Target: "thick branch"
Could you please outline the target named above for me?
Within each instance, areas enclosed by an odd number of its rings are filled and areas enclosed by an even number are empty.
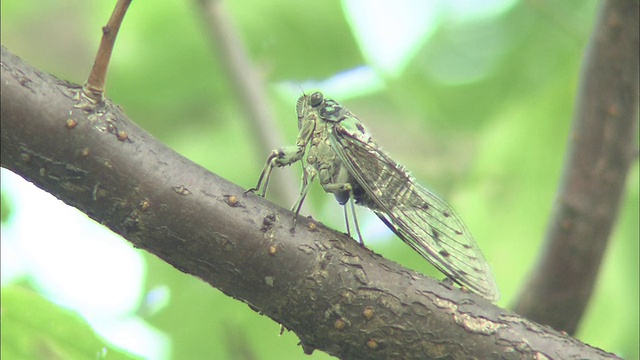
[[[359,246],[357,242],[305,218],[299,220],[296,234],[289,231],[292,213],[253,195],[242,196],[243,189],[220,178],[169,149],[140,129],[108,100],[90,113],[76,106],[80,88],[32,68],[2,48],[1,146],[2,164],[129,240],[137,247],[147,250],[184,272],[199,277],[230,296],[245,302],[253,309],[272,318],[297,334],[306,353],[318,348],[341,358],[481,358],[500,357],[523,358],[579,358],[602,359],[615,357],[494,305],[477,296],[406,269]]]
[[[538,264],[532,271],[529,279],[524,285],[514,310],[539,322],[573,334],[590,298],[611,231],[616,219],[630,164],[637,158],[639,55],[639,1],[609,0],[603,4],[585,56],[572,130],[569,139],[569,151],[565,166],[563,179],[558,191],[554,212],[547,233],[545,246]]]

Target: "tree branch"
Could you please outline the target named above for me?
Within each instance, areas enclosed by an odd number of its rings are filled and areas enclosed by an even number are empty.
[[[637,158],[639,55],[639,1],[610,0],[603,3],[587,50],[571,133],[569,137],[569,149],[562,182],[559,188],[543,251],[536,267],[532,270],[528,281],[524,283],[514,310],[536,321],[573,334],[576,329],[592,293],[612,228],[616,219],[629,167]]]
[[[486,358],[490,357],[603,359],[616,357],[496,306],[479,297],[404,268],[358,245],[356,241],[305,218],[299,219],[296,233],[289,232],[292,213],[254,195],[242,196],[243,190],[172,151],[139,128],[108,100],[91,111],[78,108],[80,87],[57,79],[33,68],[2,48],[1,148],[2,166],[10,169],[129,240],[137,247],[151,252],[183,272],[196,276],[295,332],[307,354],[317,348],[342,358]]]

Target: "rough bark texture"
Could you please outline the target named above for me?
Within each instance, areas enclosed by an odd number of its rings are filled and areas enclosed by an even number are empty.
[[[639,56],[639,1],[610,0],[603,3],[585,55],[572,129],[569,138],[569,150],[551,221],[547,232],[544,249],[537,264],[524,284],[514,310],[536,321],[573,334],[576,329],[591,296],[610,235],[618,213],[629,167],[637,158]]]
[[[172,151],[139,128],[108,100],[94,109],[78,108],[79,86],[62,81],[33,68],[2,48],[1,144],[2,166],[10,169],[129,240],[137,247],[147,250],[184,272],[196,276],[280,323],[298,335],[306,353],[318,349],[342,358],[404,358],[583,358],[598,359],[615,357],[494,305],[481,298],[402,267],[359,246],[357,242],[308,219],[300,219],[296,234],[289,231],[292,213],[253,195],[243,196],[243,190]]]

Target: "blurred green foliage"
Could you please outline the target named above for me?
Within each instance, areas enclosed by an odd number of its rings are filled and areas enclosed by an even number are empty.
[[[382,146],[426,184],[448,199],[464,218],[492,266],[503,295],[499,305],[508,307],[536,259],[552,207],[563,160],[584,47],[590,34],[596,10],[596,1],[521,1],[499,17],[449,24],[443,14],[432,37],[414,56],[399,77],[385,78],[385,89],[341,102],[362,118]],[[242,186],[253,187],[266,154],[253,143],[255,135],[221,65],[219,50],[213,48],[195,2],[176,1],[133,2],[124,22],[115,49],[107,83],[107,95],[121,105],[133,120],[177,151],[214,172]],[[274,85],[283,81],[321,80],[365,63],[338,1],[300,2],[277,0],[269,2],[227,1],[229,17],[239,31],[252,61],[265,81],[279,131],[292,144],[297,133],[293,100],[283,96]],[[278,337],[279,325],[218,291],[147,254],[148,270],[146,290],[166,285],[170,290],[171,300],[162,311],[144,316],[149,323],[168,334],[173,343],[173,358],[307,359],[290,331]],[[57,1],[41,3],[8,0],[2,2],[2,45],[32,64],[61,78],[83,84],[99,42],[101,26],[107,21],[114,2]],[[628,179],[628,188],[594,295],[577,334],[580,340],[631,359],[638,358],[638,167],[636,163]],[[398,240],[371,244],[372,249],[402,264],[437,277],[443,277]],[[308,210],[329,226],[344,229],[335,200],[316,187],[310,196]],[[328,206],[338,216],[320,219]],[[326,354],[315,352],[313,359],[329,358]],[[466,74],[476,74],[472,81],[462,81]]]
[[[1,357],[6,359],[138,359],[138,358],[113,348],[93,332],[90,326],[78,315],[67,309],[62,308],[48,301],[36,293],[32,291],[19,286],[11,286],[2,288],[2,338]]]

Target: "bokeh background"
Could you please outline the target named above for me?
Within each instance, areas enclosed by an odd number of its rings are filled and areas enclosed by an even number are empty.
[[[240,0],[223,2],[223,13],[240,38],[268,106],[261,110],[275,121],[267,126],[283,140],[280,145],[293,144],[297,133],[295,101],[302,91],[322,90],[357,114],[392,157],[407,167],[421,183],[445,198],[461,214],[492,266],[502,294],[499,305],[509,307],[536,260],[549,217],[564,158],[583,52],[595,19],[598,2],[581,0],[385,1],[350,0],[300,1],[274,0],[267,2]],[[137,249],[80,213],[2,169],[2,358],[299,359],[331,358],[320,352],[305,356],[294,333],[279,335],[279,325],[196,279]],[[133,1],[120,31],[108,75],[107,96],[116,101],[135,122],[176,151],[245,189],[254,186],[269,149],[259,145],[263,136],[253,124],[233,80],[223,65],[224,52],[212,40],[198,1]],[[116,1],[59,0],[42,2],[2,0],[2,45],[34,66],[59,77],[82,85],[90,69],[101,33]],[[578,339],[630,359],[638,359],[638,350],[638,163],[630,173],[621,209],[594,293],[577,334]],[[367,245],[378,253],[425,274],[444,277],[389,232],[366,208],[358,213]],[[314,185],[302,212],[343,231],[342,211],[332,197]],[[298,193],[299,165],[278,171],[270,199],[288,209]]]

